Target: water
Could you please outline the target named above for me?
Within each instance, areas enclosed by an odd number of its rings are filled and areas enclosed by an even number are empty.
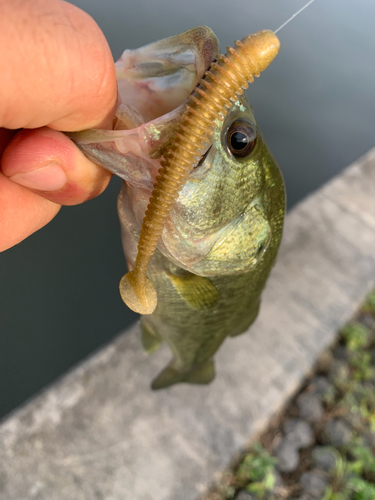
[[[118,293],[118,281],[125,271],[115,205],[120,183],[116,178],[102,196],[81,206],[64,208],[53,222],[21,244],[0,255],[1,288],[0,293],[1,314],[0,325],[0,415],[4,415],[108,340],[137,318],[122,303]],[[284,174],[290,207],[316,189],[375,144],[374,120],[375,44],[375,3],[371,0],[354,3],[348,0],[317,0],[279,33],[281,48],[279,56],[250,88],[249,95],[262,131]],[[305,1],[251,0],[232,2],[220,0],[193,0],[182,2],[139,0],[135,2],[112,0],[75,0],[74,3],[91,14],[104,31],[116,60],[125,48],[135,48],[201,24],[209,25],[221,40],[222,51],[235,40],[260,29],[275,29],[303,5]]]

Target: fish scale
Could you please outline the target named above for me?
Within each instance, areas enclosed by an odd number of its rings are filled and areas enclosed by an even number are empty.
[[[257,316],[262,291],[276,256],[281,238],[285,206],[284,185],[280,171],[269,153],[264,141],[260,137],[257,154],[262,157],[261,168],[264,180],[263,190],[260,199],[272,233],[272,238],[259,263],[249,272],[232,273],[220,275],[220,266],[215,262],[209,280],[219,293],[221,299],[210,309],[195,309],[179,294],[168,276],[172,273],[188,276],[189,272],[179,266],[171,266],[170,260],[159,251],[151,258],[148,271],[157,291],[159,304],[153,314],[142,316],[141,323],[144,337],[153,339],[156,344],[165,340],[171,348],[174,360],[156,378],[152,385],[153,389],[160,389],[181,382],[198,383],[209,383],[215,375],[213,355],[228,336],[235,336],[247,330]],[[241,238],[233,241],[229,250],[231,259],[241,245],[246,246],[248,240],[244,233]],[[233,201],[236,194],[235,189],[228,198]],[[194,206],[194,199],[184,200]],[[246,168],[242,162],[242,170],[246,173]]]
[[[211,68],[220,68],[211,73],[209,85],[204,86],[204,94],[214,89],[218,107],[223,106],[224,100],[216,93],[231,87],[237,73],[228,61],[219,57],[217,39],[209,28],[201,27],[135,51],[126,51],[118,64],[119,90],[122,103],[116,112],[118,131],[93,130],[70,134],[86,155],[125,180],[117,202],[124,249],[130,271],[135,267],[141,224],[152,189],[152,182],[158,176],[177,188],[177,194],[169,191],[162,196],[156,209],[163,217],[146,218],[144,228],[151,229],[146,238],[156,249],[149,262],[145,294],[153,294],[157,306],[151,314],[144,314],[141,319],[143,346],[151,353],[163,342],[167,342],[173,354],[171,362],[154,380],[152,388],[159,389],[183,382],[197,384],[209,383],[215,377],[214,354],[226,338],[241,334],[252,324],[258,313],[261,294],[276,257],[282,234],[285,206],[284,184],[281,174],[258,130],[254,114],[245,94],[238,87],[228,106],[212,117],[204,106],[195,105],[194,99],[208,99],[201,93],[191,94],[211,61],[217,57]],[[186,73],[183,62],[176,56],[179,52],[193,54],[196,67],[196,79],[192,78],[192,65]],[[164,162],[173,160],[176,154],[183,159],[175,172],[157,171]],[[148,116],[149,122],[130,124],[136,108],[137,117]],[[178,186],[185,163],[189,171],[179,193]],[[193,130],[186,148],[181,150],[182,135]],[[188,165],[196,156],[194,145],[204,153],[195,165]],[[246,138],[246,144],[232,142],[232,137],[239,133]],[[230,76],[223,80],[221,62],[227,66]],[[138,85],[149,99],[138,99]],[[208,128],[213,132],[200,138],[200,134]],[[152,74],[147,75],[147,62],[151,63]],[[165,66],[169,75],[178,74],[178,78],[166,77]],[[179,107],[171,111],[170,100]],[[217,80],[223,83],[218,87],[211,87]],[[143,70],[137,73],[137,60]],[[141,76],[134,80],[134,71]]]

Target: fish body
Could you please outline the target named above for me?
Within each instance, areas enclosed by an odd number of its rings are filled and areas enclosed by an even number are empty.
[[[213,356],[227,336],[235,336],[247,330],[258,314],[261,294],[276,257],[281,238],[285,208],[285,194],[282,176],[258,130],[252,108],[245,96],[240,96],[224,118],[219,117],[214,124],[214,132],[206,151],[184,185],[163,229],[155,254],[151,258],[147,273],[157,292],[158,302],[155,312],[141,317],[142,339],[145,349],[151,353],[165,340],[171,348],[173,359],[152,383],[155,390],[180,382],[209,383],[214,377]],[[125,253],[129,270],[134,268],[141,226],[165,147],[178,120],[182,105],[213,58],[218,54],[218,43],[212,31],[203,27],[150,45],[134,54],[128,51],[119,63],[119,86],[122,102],[116,113],[117,123],[114,131],[88,131],[76,134],[74,139],[85,154],[99,164],[121,176],[125,181],[117,202]],[[247,154],[241,145],[245,135],[251,143]],[[142,100],[137,92],[137,86],[142,89]]]

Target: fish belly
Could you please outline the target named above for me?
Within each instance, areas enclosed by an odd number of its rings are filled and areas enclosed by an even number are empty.
[[[149,268],[149,275],[155,286],[158,296],[158,305],[154,313],[141,318],[143,343],[147,351],[154,351],[162,341],[167,342],[173,354],[173,362],[154,380],[153,389],[163,388],[180,382],[197,383],[209,383],[215,375],[214,370],[213,356],[227,336],[237,335],[245,331],[256,318],[259,308],[259,298],[265,279],[257,280],[253,273],[231,276],[219,276],[210,278],[213,287],[218,293],[218,300],[210,308],[210,301],[202,300],[200,305],[199,300],[189,302],[176,286],[174,276],[184,276],[187,272],[172,265],[161,253],[157,251]],[[194,275],[192,275],[190,286],[194,288]],[[198,282],[203,278],[197,277]]]

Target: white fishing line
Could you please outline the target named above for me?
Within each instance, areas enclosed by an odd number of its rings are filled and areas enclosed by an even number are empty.
[[[285,22],[277,29],[274,32],[275,34],[283,28],[291,21],[297,16],[311,4],[316,0],[311,0],[300,9],[296,12]]]

